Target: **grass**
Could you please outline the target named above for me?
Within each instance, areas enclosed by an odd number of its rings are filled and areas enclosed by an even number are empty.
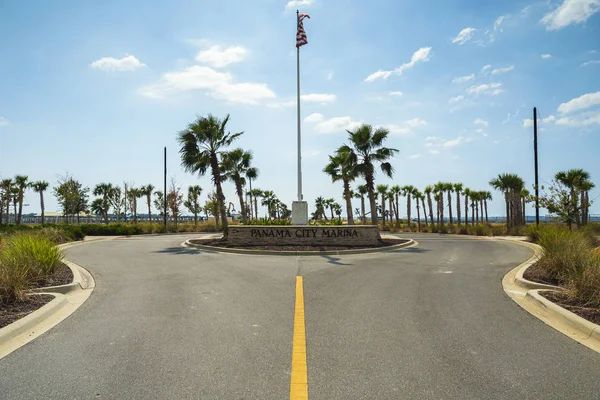
[[[8,303],[24,299],[27,290],[38,282],[46,279],[62,261],[63,257],[62,252],[50,238],[39,232],[17,232],[5,238],[0,246],[0,303]]]
[[[563,287],[568,298],[576,300],[581,304],[588,307],[600,308],[600,249],[597,244],[595,235],[590,235],[589,231],[584,230],[576,231],[569,231],[565,226],[546,226],[530,230],[530,238],[535,240],[543,249],[543,254],[536,267],[550,279],[557,282]]]

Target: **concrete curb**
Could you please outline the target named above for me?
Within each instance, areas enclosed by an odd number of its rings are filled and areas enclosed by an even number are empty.
[[[584,340],[596,341],[600,347],[600,326],[589,321],[545,298],[539,293],[545,290],[529,290],[526,295],[526,300],[533,303],[545,311],[552,317],[573,328],[573,334],[581,335]]]
[[[412,239],[407,239],[406,243],[391,246],[367,249],[345,250],[319,251],[280,251],[258,250],[253,250],[226,248],[191,243],[189,239],[182,243],[182,247],[195,248],[214,253],[224,253],[246,255],[260,255],[283,256],[312,256],[335,255],[343,255],[364,254],[395,251],[418,245],[418,243]]]
[[[510,271],[503,277],[502,284],[505,293],[517,304],[531,314],[556,330],[595,351],[600,353],[600,326],[586,320],[539,295],[539,291],[562,291],[560,287],[532,282],[523,278],[523,274],[527,268],[534,264],[541,257],[541,247],[534,244],[516,241],[505,240],[533,249],[535,253],[531,258]]]
[[[0,329],[0,359],[33,340],[58,324],[73,313],[89,298],[95,287],[95,282],[92,275],[84,268],[65,259],[65,263],[73,272],[74,280],[71,284],[49,287],[32,289],[29,295],[49,294],[56,298],[42,307],[26,316]]]

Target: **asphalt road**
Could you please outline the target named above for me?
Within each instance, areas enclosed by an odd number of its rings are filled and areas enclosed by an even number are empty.
[[[513,244],[434,235],[418,235],[419,247],[402,251],[351,256],[289,257],[227,255],[184,249],[178,245],[190,236],[141,237],[86,244],[68,249],[68,258],[92,271],[97,287],[88,301],[63,323],[0,361],[0,399],[289,399],[294,307],[295,276],[304,276],[309,399],[600,399],[600,355],[558,333],[521,309],[505,295],[500,282],[505,273],[532,255],[530,250]]]

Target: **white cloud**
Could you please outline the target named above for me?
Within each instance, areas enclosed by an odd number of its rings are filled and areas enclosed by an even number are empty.
[[[3,117],[0,117],[0,127],[9,125],[9,120]]]
[[[458,138],[446,141],[441,145],[445,148],[455,147],[461,144],[464,139],[463,137],[458,137]]]
[[[423,156],[419,153],[415,154],[414,154],[408,157],[410,159],[417,159],[422,157]]]
[[[506,67],[502,68],[498,68],[491,71],[492,76],[493,75],[497,75],[506,73],[511,71],[514,69],[514,65],[513,65]]]
[[[541,57],[543,59],[548,59],[552,57],[552,55],[550,54],[542,54]]]
[[[196,56],[196,60],[199,62],[208,64],[218,68],[224,67],[230,64],[240,62],[244,60],[247,54],[247,50],[240,46],[231,46],[225,49],[218,45],[214,45],[208,49],[200,51]]]
[[[365,80],[365,82],[372,82],[376,80],[381,78],[386,79],[393,74],[400,75],[404,72],[403,71],[411,68],[419,62],[424,62],[429,60],[430,50],[431,52],[431,47],[423,47],[413,53],[412,57],[410,62],[402,64],[402,65],[394,70],[390,71],[384,71],[380,70],[368,76]]]
[[[238,83],[234,82],[233,76],[228,73],[216,71],[208,67],[195,65],[179,71],[165,73],[161,78],[159,83],[140,88],[140,93],[146,97],[158,99],[166,97],[170,93],[181,92],[193,90],[204,90],[211,96],[215,98],[225,100],[230,103],[237,103],[254,105],[263,100],[272,99],[276,97],[266,83]]]
[[[386,129],[388,129],[391,134],[402,135],[410,135],[413,133],[410,128],[405,127],[399,125],[390,124],[386,125],[381,126]]]
[[[286,10],[291,10],[297,7],[302,6],[309,6],[313,4],[314,0],[290,0],[286,5]]]
[[[327,76],[327,80],[331,81],[333,77],[333,72],[329,72]]]
[[[426,121],[419,118],[415,118],[410,120],[405,121],[405,124],[409,126],[410,127],[414,128],[427,125],[427,123]]]
[[[591,16],[600,10],[600,0],[564,0],[560,6],[551,12],[547,13],[542,19],[541,22],[546,25],[547,30],[558,30],[574,23],[583,23]]]
[[[363,124],[359,121],[355,121],[350,117],[346,116],[344,117],[336,117],[326,120],[321,121],[315,125],[315,131],[322,133],[335,133],[344,131],[348,130],[352,130]]]
[[[335,94],[303,94],[305,95],[301,95],[301,101],[305,102],[314,103],[330,103],[335,101],[337,97]]]
[[[576,127],[583,127],[595,124],[600,126],[600,110],[594,110],[596,111],[582,113],[582,114],[570,117],[563,117],[556,120],[556,124],[558,125]]]
[[[488,121],[478,118],[474,120],[474,124],[477,125],[481,125],[487,127],[488,125]]]
[[[439,150],[435,149],[432,149],[428,150],[429,153],[435,155],[439,154],[440,152]]]
[[[495,96],[496,95],[497,95],[501,94],[505,92],[503,89],[496,89],[494,90],[493,90],[491,94]]]
[[[575,111],[580,110],[594,106],[600,104],[600,91],[593,93],[588,93],[581,96],[573,99],[565,103],[560,104],[558,108],[558,112],[562,114],[569,113]]]
[[[483,66],[481,70],[481,73],[486,73],[492,66],[488,64],[488,65]]]
[[[129,55],[119,59],[108,57],[104,57],[91,63],[92,68],[100,69],[106,71],[133,71],[146,65],[142,63],[135,56]]]
[[[324,120],[324,115],[319,113],[313,113],[308,116],[304,118],[304,122],[309,123],[316,123],[320,122]]]
[[[596,64],[600,64],[600,60],[591,60],[586,62],[585,62],[581,64],[581,67],[584,67],[590,65]]]
[[[550,123],[556,121],[556,117],[553,115],[551,115],[545,118],[539,118],[538,116],[538,124],[545,123]],[[527,119],[523,120],[523,127],[528,128],[533,126],[533,119]]]
[[[459,32],[459,33],[452,41],[452,43],[457,43],[461,45],[465,43],[469,40],[471,39],[472,35],[476,30],[476,29],[471,27],[467,27]]]
[[[472,86],[471,87],[467,89],[467,93],[472,94],[479,94],[486,93],[497,94],[501,93],[501,84],[496,82],[497,83],[492,83],[476,85]],[[496,91],[500,91],[500,92],[496,93]]]
[[[457,95],[459,96],[452,97],[449,99],[449,103],[452,104],[454,104],[463,100],[464,98],[464,96],[462,95]]]
[[[398,97],[403,96],[403,93],[399,91],[391,91],[393,92],[389,92],[389,96],[396,96]]]
[[[502,23],[507,17],[508,16],[499,16],[494,23],[494,28],[493,26],[494,31],[498,30],[499,28],[502,33],[502,29],[500,29],[500,27]]]
[[[475,75],[473,74],[469,75],[460,77],[456,77],[451,81],[454,83],[461,83],[474,79]]]

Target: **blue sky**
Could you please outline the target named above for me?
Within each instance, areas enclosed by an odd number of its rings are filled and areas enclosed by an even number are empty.
[[[486,182],[501,172],[519,173],[530,187],[533,182],[531,108],[537,105],[540,115],[540,174],[542,182],[549,182],[556,171],[575,167],[587,169],[594,179],[600,178],[600,0],[518,1],[487,2],[458,0],[430,1],[278,0],[209,2],[178,0],[167,2],[144,0],[90,2],[72,1],[50,2],[5,0],[0,2],[0,150],[0,176],[29,175],[30,179],[56,182],[58,174],[70,173],[90,188],[102,181],[162,185],[162,146],[168,146],[169,171],[184,187],[198,183],[209,192],[210,178],[188,175],[181,169],[175,135],[199,114],[231,115],[230,130],[245,132],[236,145],[253,150],[261,174],[254,186],[273,191],[290,206],[296,195],[296,106],[295,9],[308,13],[312,19],[304,21],[309,44],[301,48],[304,196],[310,202],[319,195],[336,198],[343,205],[341,184],[332,184],[321,171],[330,153],[347,139],[345,131],[363,122],[391,129],[388,145],[402,151],[393,161],[396,172],[393,181],[380,177],[377,182],[424,187],[437,181],[461,182],[475,190],[491,190]],[[490,214],[503,215],[502,195],[495,192]],[[26,212],[39,211],[36,194],[28,192]],[[237,204],[232,183],[225,185],[227,198]],[[58,210],[54,198],[47,198],[47,211]],[[596,188],[590,198],[600,195]],[[591,212],[600,212],[596,203]]]

